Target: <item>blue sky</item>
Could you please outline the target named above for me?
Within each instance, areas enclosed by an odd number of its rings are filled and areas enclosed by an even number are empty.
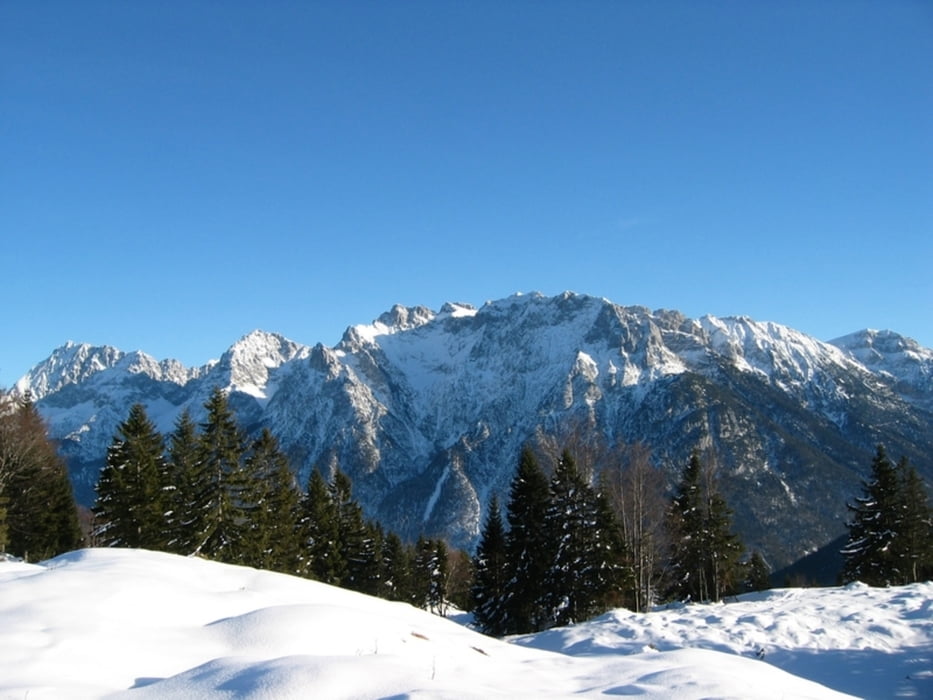
[[[254,328],[277,331],[299,342],[335,344],[347,325],[368,322],[396,303],[437,308],[446,300],[480,304],[521,291],[588,293],[624,303],[781,322],[826,340],[864,327],[891,328],[933,347],[933,6],[921,0],[790,2],[273,2],[5,2],[0,7],[0,217],[6,303],[0,347],[0,386],[7,386],[69,338],[203,364]]]

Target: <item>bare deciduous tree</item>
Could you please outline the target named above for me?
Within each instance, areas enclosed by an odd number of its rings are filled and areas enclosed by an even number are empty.
[[[657,600],[665,572],[669,542],[666,513],[668,505],[665,495],[666,485],[661,471],[652,462],[650,449],[642,443],[618,446],[612,453],[612,459],[605,462],[600,472],[601,487],[622,524],[624,540],[631,559],[633,578],[632,603],[636,611],[644,611]]]

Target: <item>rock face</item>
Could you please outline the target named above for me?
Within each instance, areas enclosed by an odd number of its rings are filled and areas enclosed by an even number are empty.
[[[862,331],[828,344],[783,326],[742,317],[689,319],[677,312],[616,305],[606,300],[569,293],[558,296],[518,295],[483,305],[447,304],[438,311],[397,306],[370,325],[351,326],[336,347],[300,345],[275,334],[256,331],[237,342],[217,361],[195,369],[112,348],[67,344],[17,382],[16,391],[31,391],[70,463],[79,497],[88,502],[109,442],[133,402],[141,402],[161,430],[168,432],[185,407],[198,419],[213,387],[227,388],[242,425],[252,432],[266,425],[280,438],[303,482],[314,465],[326,470],[338,465],[353,478],[355,492],[369,514],[407,537],[445,535],[457,546],[470,546],[478,535],[485,506],[494,492],[505,498],[522,444],[539,434],[562,434],[573,426],[587,426],[607,441],[649,444],[657,463],[673,481],[693,447],[710,447],[717,456],[723,488],[746,544],[766,552],[773,566],[782,566],[838,536],[845,529],[845,502],[859,491],[859,479],[867,474],[875,444],[883,442],[893,456],[907,455],[928,481],[933,480],[933,352],[891,332]]]

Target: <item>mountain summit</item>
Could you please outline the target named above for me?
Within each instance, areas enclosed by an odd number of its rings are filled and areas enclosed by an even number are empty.
[[[394,307],[371,324],[350,327],[336,346],[304,346],[275,334],[255,331],[234,344],[218,361],[193,370],[143,354],[68,343],[18,381],[17,392],[31,391],[70,463],[80,499],[88,502],[110,439],[134,402],[140,402],[165,433],[185,407],[199,420],[204,402],[215,385],[226,389],[245,429],[270,428],[288,451],[302,483],[315,465],[326,470],[338,465],[353,478],[355,492],[368,513],[406,536],[443,535],[461,547],[475,543],[486,505],[494,493],[505,496],[522,444],[541,435],[564,435],[581,425],[610,444],[642,442],[650,446],[658,466],[674,477],[695,447],[711,448],[716,454],[724,491],[746,544],[766,552],[776,568],[826,543],[844,531],[846,499],[857,493],[877,442],[885,442],[891,454],[908,456],[929,482],[933,476],[933,352],[891,332],[862,331],[827,344],[782,325],[742,317],[690,319],[675,311],[619,306],[607,300],[568,292],[559,296],[517,295],[482,305],[446,304],[438,312],[422,307]]]

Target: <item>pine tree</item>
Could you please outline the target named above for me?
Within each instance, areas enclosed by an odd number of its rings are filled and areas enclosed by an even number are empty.
[[[198,536],[198,485],[196,479],[199,463],[198,445],[199,441],[197,426],[191,417],[190,413],[186,408],[176,421],[174,429],[170,435],[166,462],[167,476],[163,483],[166,499],[165,530],[168,551],[180,554],[191,554],[200,543]]]
[[[393,601],[408,601],[412,599],[411,582],[411,557],[408,551],[397,534],[390,532],[383,539],[381,550],[381,560],[380,597]]]
[[[416,544],[412,572],[412,604],[424,609],[443,616],[446,612],[446,585],[448,573],[448,553],[446,545],[442,540],[429,539],[421,535]]]
[[[870,585],[882,586],[900,583],[902,579],[901,559],[897,554],[896,540],[901,526],[901,490],[897,472],[887,455],[883,445],[878,445],[872,464],[870,478],[862,482],[863,496],[855,498],[855,505],[847,505],[853,517],[848,524],[849,538],[842,552],[844,558],[843,579],[847,582],[857,580]]]
[[[378,559],[374,539],[364,520],[361,507],[352,497],[352,483],[348,475],[337,468],[330,485],[331,499],[336,510],[339,555],[344,564],[344,575],[340,582],[342,587],[361,592],[374,594],[378,588]]]
[[[302,543],[298,526],[300,494],[296,487],[294,473],[287,461],[278,466],[269,479],[271,485],[267,498],[269,512],[272,516],[267,536],[268,568],[273,570],[295,575],[302,574]]]
[[[102,545],[112,547],[129,547],[159,550],[166,548],[164,517],[167,510],[161,479],[164,472],[163,439],[149,419],[141,403],[132,405],[126,420],[118,426],[117,432],[108,450],[106,463],[100,475],[97,487],[98,498],[94,508],[99,524],[97,535]]]
[[[731,531],[731,512],[716,487],[714,470],[710,464],[703,465],[698,452],[694,451],[682,474],[680,483],[671,508],[671,528],[673,535],[672,565],[675,580],[671,594],[679,598],[700,601],[719,600],[735,588],[738,561],[742,551],[741,543]]]
[[[346,567],[340,551],[338,514],[328,485],[321,472],[315,468],[311,473],[306,491],[299,504],[299,531],[304,559],[303,568],[308,576],[327,584],[338,585],[344,580]]]
[[[906,584],[927,580],[933,575],[933,513],[925,485],[917,471],[909,462],[906,457],[902,457],[897,466],[901,488],[902,523],[899,529],[899,538],[896,549],[898,560],[898,567],[902,574],[901,581]]]
[[[747,591],[763,591],[770,588],[770,570],[762,555],[758,551],[754,551],[751,556],[745,568],[744,589]]]
[[[565,450],[558,463],[550,485],[551,496],[546,518],[546,531],[553,546],[551,562],[545,576],[547,588],[547,605],[550,624],[561,626],[584,620],[601,611],[609,593],[618,580],[618,540],[613,537],[614,524],[609,511],[581,475],[571,454]]]
[[[600,491],[591,489],[595,496],[595,510],[596,524],[593,541],[594,547],[593,560],[596,567],[593,614],[597,614],[614,607],[622,607],[626,601],[625,592],[632,589],[634,577],[632,563],[632,554],[627,547],[621,522],[612,508],[606,495]]]
[[[264,569],[294,573],[299,570],[299,543],[296,521],[298,494],[294,487],[294,479],[287,457],[280,449],[278,442],[268,429],[264,428],[250,447],[244,461],[245,485],[240,497],[240,507],[244,520],[240,527],[237,545],[239,563]]]
[[[496,636],[504,635],[507,629],[505,608],[506,588],[509,573],[507,564],[506,535],[497,497],[491,499],[487,517],[473,563],[473,581],[471,592],[474,619],[484,633]]]
[[[509,570],[504,606],[505,619],[504,626],[507,634],[534,632],[544,629],[548,622],[546,603],[547,593],[545,575],[551,562],[552,547],[545,530],[549,500],[549,486],[546,478],[530,448],[526,447],[522,450],[516,475],[512,480],[507,515],[509,529],[506,539],[506,547]]]
[[[721,493],[716,488],[713,482],[706,484],[707,530],[709,546],[709,579],[712,585],[713,600],[720,601],[724,596],[736,593],[740,582],[740,561],[743,551],[743,546],[737,535],[732,532],[732,512]],[[707,471],[708,478],[712,478],[712,473]]]
[[[845,561],[842,577],[846,581],[859,580],[870,585],[898,585],[926,579],[933,571],[933,515],[922,479],[904,456],[895,467],[888,457],[883,445],[877,445],[869,480],[862,483],[863,495],[855,499],[855,505],[848,505],[853,517],[849,524],[849,540],[842,551]]]
[[[243,438],[225,393],[220,388],[215,388],[206,404],[207,416],[199,437],[197,463],[194,476],[194,500],[192,512],[197,542],[195,553],[222,561],[233,562],[236,556],[234,549],[239,535],[238,529],[245,517],[241,510],[240,497],[246,486],[241,465],[244,452]]]
[[[434,566],[432,570],[432,581],[429,596],[429,610],[441,616],[446,616],[448,607],[448,585],[450,578],[449,549],[445,541],[440,538],[434,541],[435,550]]]
[[[701,486],[702,467],[698,451],[694,451],[682,475],[672,506],[671,530],[674,534],[673,565],[676,582],[674,592],[677,597],[702,601],[709,600],[709,583],[705,565],[707,544],[704,537],[705,532]]]
[[[374,596],[380,596],[384,590],[383,583],[384,570],[382,558],[385,536],[385,531],[379,522],[366,520],[365,525],[368,552],[367,565],[361,585],[361,592]]]
[[[431,583],[431,561],[433,557],[433,546],[431,541],[420,534],[412,551],[412,560],[410,583],[410,597],[409,602],[416,607],[427,609]]]

